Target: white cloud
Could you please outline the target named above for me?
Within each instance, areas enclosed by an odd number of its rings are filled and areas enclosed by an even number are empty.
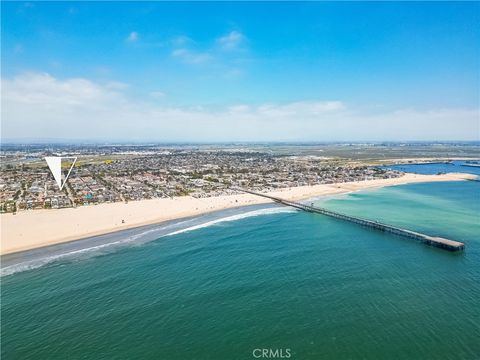
[[[125,83],[116,81],[109,81],[111,82],[107,82],[105,85],[106,88],[112,90],[125,90],[130,87],[129,86],[129,85]]]
[[[127,36],[126,41],[129,42],[134,42],[138,41],[139,37],[139,34],[137,32],[133,31],[134,32],[129,32],[131,33]]]
[[[58,79],[46,73],[26,73],[10,79],[2,79],[2,138],[46,138],[116,140],[196,141],[318,140],[479,140],[479,109],[434,109],[426,111],[407,109],[370,114],[353,110],[343,102],[336,100],[321,101],[315,100],[285,103],[237,104],[222,108],[166,106],[153,100],[160,92],[150,93],[151,100],[131,100],[124,91],[129,85],[117,82],[101,83],[82,78]]]
[[[325,114],[341,110],[345,108],[342,102],[338,101],[325,101],[321,102],[315,101],[303,101],[299,102],[295,102],[281,105],[273,104],[266,104],[259,107],[257,111],[264,116],[273,117],[294,117],[292,116],[300,117],[304,116],[307,117]]]
[[[237,67],[232,68],[228,69],[227,69],[223,75],[224,78],[229,79],[237,79],[243,76],[245,72],[245,71]]]
[[[245,37],[244,36],[241,32],[237,31],[231,31],[231,32],[217,39],[217,43],[225,50],[232,50],[238,48],[239,45],[243,42]]]
[[[205,52],[195,52],[191,50],[184,48],[180,48],[172,51],[172,56],[178,58],[184,62],[187,63],[194,64],[198,64],[208,62],[212,57],[209,53]]]
[[[183,46],[189,43],[190,43],[194,42],[189,37],[182,35],[181,35],[172,39],[171,42],[174,46]]]
[[[165,97],[167,95],[163,92],[159,91],[153,91],[149,93],[150,96],[155,99],[161,99]]]
[[[226,54],[222,50],[238,50],[245,39],[244,35],[238,31],[232,31],[224,36],[217,38],[215,42],[216,46],[210,46],[202,51],[194,50],[191,48],[195,43],[191,38],[184,36],[179,36],[170,40],[174,48],[171,53],[172,57],[180,59],[183,63],[196,64],[205,63],[215,59],[218,63],[224,61],[227,59],[231,60],[228,56],[225,58]],[[229,78],[237,78],[243,74],[243,70],[237,67],[229,70],[224,74],[224,77]]]
[[[66,107],[73,105],[83,105],[90,102],[93,104],[104,103],[109,100],[118,100],[120,93],[113,90],[121,90],[125,89],[126,84],[115,82],[110,82],[102,86],[89,80],[81,78],[72,78],[64,80],[59,80],[46,73],[26,73],[15,77],[11,80],[2,80],[2,87],[4,91],[3,97],[7,106],[11,103],[30,105],[40,105],[46,107],[54,107],[58,105]]]

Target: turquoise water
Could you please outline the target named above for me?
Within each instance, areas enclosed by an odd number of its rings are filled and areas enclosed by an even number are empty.
[[[2,277],[2,359],[254,359],[252,351],[257,348],[291,349],[292,359],[478,359],[480,355],[480,182],[449,182],[399,186],[351,194],[319,201],[324,206],[340,211],[466,242],[465,253],[451,253],[398,237],[317,215],[282,208],[258,210],[222,221],[218,219],[204,226],[198,225],[191,231],[177,232],[154,241],[124,247],[108,252],[57,260],[39,268]]]

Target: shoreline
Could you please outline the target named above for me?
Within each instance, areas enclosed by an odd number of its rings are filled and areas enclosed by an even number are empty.
[[[269,203],[273,201],[248,194],[238,194],[206,198],[180,197],[132,201],[127,204],[123,203],[113,203],[85,206],[74,208],[23,211],[16,214],[0,214],[1,230],[1,242],[0,255],[10,254],[78,240],[91,237],[163,222],[196,216],[232,208]],[[439,175],[424,175],[407,173],[399,178],[368,180],[363,181],[316,185],[282,189],[267,193],[290,200],[302,200],[316,197],[343,194],[366,189],[423,182],[450,181],[457,181],[475,178],[475,175],[464,173],[450,173]]]

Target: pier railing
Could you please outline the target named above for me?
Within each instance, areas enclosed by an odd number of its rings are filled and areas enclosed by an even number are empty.
[[[416,240],[430,246],[441,248],[450,251],[459,251],[464,250],[464,243],[440,237],[436,237],[382,223],[358,217],[347,215],[316,206],[303,204],[298,202],[288,200],[269,195],[256,192],[244,189],[236,188],[234,190],[240,191],[272,200],[283,205],[293,207],[303,211],[317,213],[345,221],[358,224],[362,226]]]

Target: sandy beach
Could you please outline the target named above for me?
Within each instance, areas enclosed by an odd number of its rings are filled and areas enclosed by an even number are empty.
[[[199,199],[187,196],[174,198],[145,200],[126,203],[112,203],[61,209],[21,211],[16,214],[1,214],[1,245],[0,254],[2,255],[60,243],[154,223],[203,214],[209,212],[230,208],[270,202],[269,200],[248,194],[240,194]],[[470,174],[448,173],[450,174],[433,175],[406,174],[400,178],[373,180],[332,184],[325,184],[284,189],[269,194],[292,200],[300,200],[318,196],[331,195],[356,191],[364,189],[419,182],[446,181],[463,180],[476,177]]]

